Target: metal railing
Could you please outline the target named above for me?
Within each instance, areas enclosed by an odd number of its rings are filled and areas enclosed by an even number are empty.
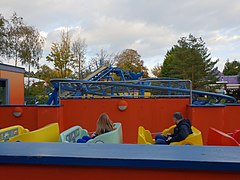
[[[79,82],[69,80],[64,82],[59,82],[59,99],[80,98],[115,98],[119,97],[130,98],[150,98],[169,97],[167,98],[179,97],[190,98],[190,104],[192,101],[192,85],[191,81],[187,80],[152,80],[122,81],[113,81],[109,82],[99,81],[96,82],[92,81],[77,81]]]

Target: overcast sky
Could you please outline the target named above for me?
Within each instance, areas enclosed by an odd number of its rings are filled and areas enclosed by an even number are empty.
[[[213,59],[219,59],[218,67],[221,71],[227,59],[231,60],[240,60],[240,0],[37,0],[0,0],[0,13],[8,20],[14,11],[20,16],[24,18],[24,22],[28,25],[34,26],[48,39],[44,48],[45,56],[50,52],[51,43],[59,41],[60,29],[63,27],[67,27],[71,30],[73,38],[80,35],[81,38],[85,38],[88,46],[87,54],[89,58],[98,52],[102,48],[106,50],[110,53],[118,53],[125,49],[130,48],[137,50],[144,61],[144,64],[150,69],[158,63],[162,64],[166,52],[183,36],[187,36],[191,33],[196,37],[202,37]],[[46,63],[43,60],[41,64]]]

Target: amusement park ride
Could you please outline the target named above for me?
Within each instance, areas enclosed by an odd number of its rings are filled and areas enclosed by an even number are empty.
[[[1,175],[5,178],[15,178],[40,179],[45,178],[72,179],[76,177],[106,179],[108,174],[115,179],[130,178],[176,178],[185,179],[187,175],[192,178],[239,179],[240,175],[240,150],[239,146],[240,140],[240,107],[235,98],[226,95],[194,90],[192,88],[191,81],[168,78],[155,78],[141,79],[142,73],[134,73],[130,71],[125,72],[118,67],[100,65],[96,70],[82,80],[64,79],[51,79],[53,89],[46,104],[28,105],[11,103],[0,106],[0,163]],[[154,145],[154,135],[159,132],[166,133],[173,130],[172,114],[177,111],[192,121],[193,134],[181,142],[169,145]],[[114,123],[115,130],[98,137],[89,143],[83,144],[75,143],[77,139],[94,131],[96,127],[96,120],[102,112],[106,112]],[[0,65],[0,76],[3,70]],[[115,81],[116,77],[120,81]]]

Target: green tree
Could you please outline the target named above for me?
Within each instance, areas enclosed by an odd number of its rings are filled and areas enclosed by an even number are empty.
[[[46,65],[42,65],[44,66],[41,66],[35,74],[35,77],[43,80],[49,84],[51,79],[55,78],[56,77],[57,77],[56,71],[52,69],[48,66]]]
[[[73,42],[72,45],[71,49],[73,53],[74,58],[73,61],[73,69],[77,72],[78,76],[78,79],[82,79],[81,72],[84,68],[86,56],[87,45],[85,39],[78,38],[78,39]]]
[[[0,13],[0,56],[4,57],[5,55],[5,51],[6,35],[6,25],[8,22]]]
[[[20,17],[14,12],[10,19],[6,32],[7,40],[5,44],[6,51],[5,53],[8,58],[13,58],[15,62],[15,66],[17,66],[18,61],[20,61],[19,56],[21,48],[22,42],[24,42],[24,37],[23,39],[24,33],[23,29],[24,29],[26,25],[24,24],[23,19],[24,18]]]
[[[38,68],[39,66],[39,61],[42,56],[44,41],[43,36],[42,38],[38,31],[38,30],[33,27],[29,26],[23,26],[22,29],[23,36],[21,37],[25,40],[20,43],[21,47],[19,50],[19,56],[20,60],[23,65],[27,65],[28,69],[28,72],[30,72],[32,66]],[[29,86],[29,77],[28,79],[28,88]]]
[[[53,62],[54,66],[54,67],[57,71],[57,76],[61,78],[65,78],[71,76],[72,70],[71,72],[71,68],[73,61],[73,55],[71,52],[70,45],[71,45],[69,33],[68,31],[62,31],[61,38],[61,42],[59,43],[52,43],[51,52],[47,57],[47,61]]]
[[[161,77],[168,77],[184,79],[192,81],[193,89],[205,89],[210,88],[206,85],[210,84],[215,83],[217,79],[215,72],[217,68],[215,66],[218,60],[212,61],[210,57],[210,53],[208,53],[208,49],[205,47],[205,43],[201,37],[197,38],[190,34],[188,37],[183,37],[178,40],[178,44],[173,46],[170,51],[168,51],[165,57],[161,70]]]
[[[226,75],[240,75],[240,62],[236,60],[235,60],[231,62],[228,60],[227,59],[227,63],[226,61],[223,71],[223,74]]]
[[[27,100],[27,104],[33,104],[38,102],[39,104],[47,102],[49,93],[53,91],[51,84],[49,87],[48,85],[50,84],[50,80],[58,76],[56,70],[52,69],[46,65],[43,65],[39,67],[36,73],[31,72],[30,77],[34,77],[45,81],[36,82],[30,86],[29,87],[25,86],[25,95]]]
[[[123,51],[123,52],[116,56],[116,65],[121,68],[122,68],[123,71],[125,71],[129,70],[135,73],[144,72],[143,78],[144,77],[148,77],[148,71],[147,67],[144,66],[144,62],[145,61],[141,60],[141,57],[136,50],[131,49],[127,49]]]
[[[38,30],[31,26],[27,26],[23,21],[23,18],[18,16],[15,12],[14,12],[9,21],[4,18],[4,17],[0,15],[0,55],[9,59],[14,59],[14,63],[16,67],[19,61],[23,64],[26,64],[30,69],[30,66],[36,66],[38,65],[38,61],[42,54],[42,48],[44,44],[44,40],[43,39],[40,35],[38,31]]]

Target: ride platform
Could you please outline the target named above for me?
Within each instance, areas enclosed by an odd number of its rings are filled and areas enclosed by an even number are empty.
[[[89,179],[104,179],[108,178],[121,179],[125,178],[130,179],[172,179],[176,177],[179,179],[185,179],[189,177],[192,179],[238,179],[240,178],[240,151],[239,147],[205,146],[184,146],[148,145],[120,144],[85,144],[63,143],[19,143],[0,143],[0,166],[1,178],[6,179],[33,179],[37,180],[48,179],[74,179],[78,178]]]

